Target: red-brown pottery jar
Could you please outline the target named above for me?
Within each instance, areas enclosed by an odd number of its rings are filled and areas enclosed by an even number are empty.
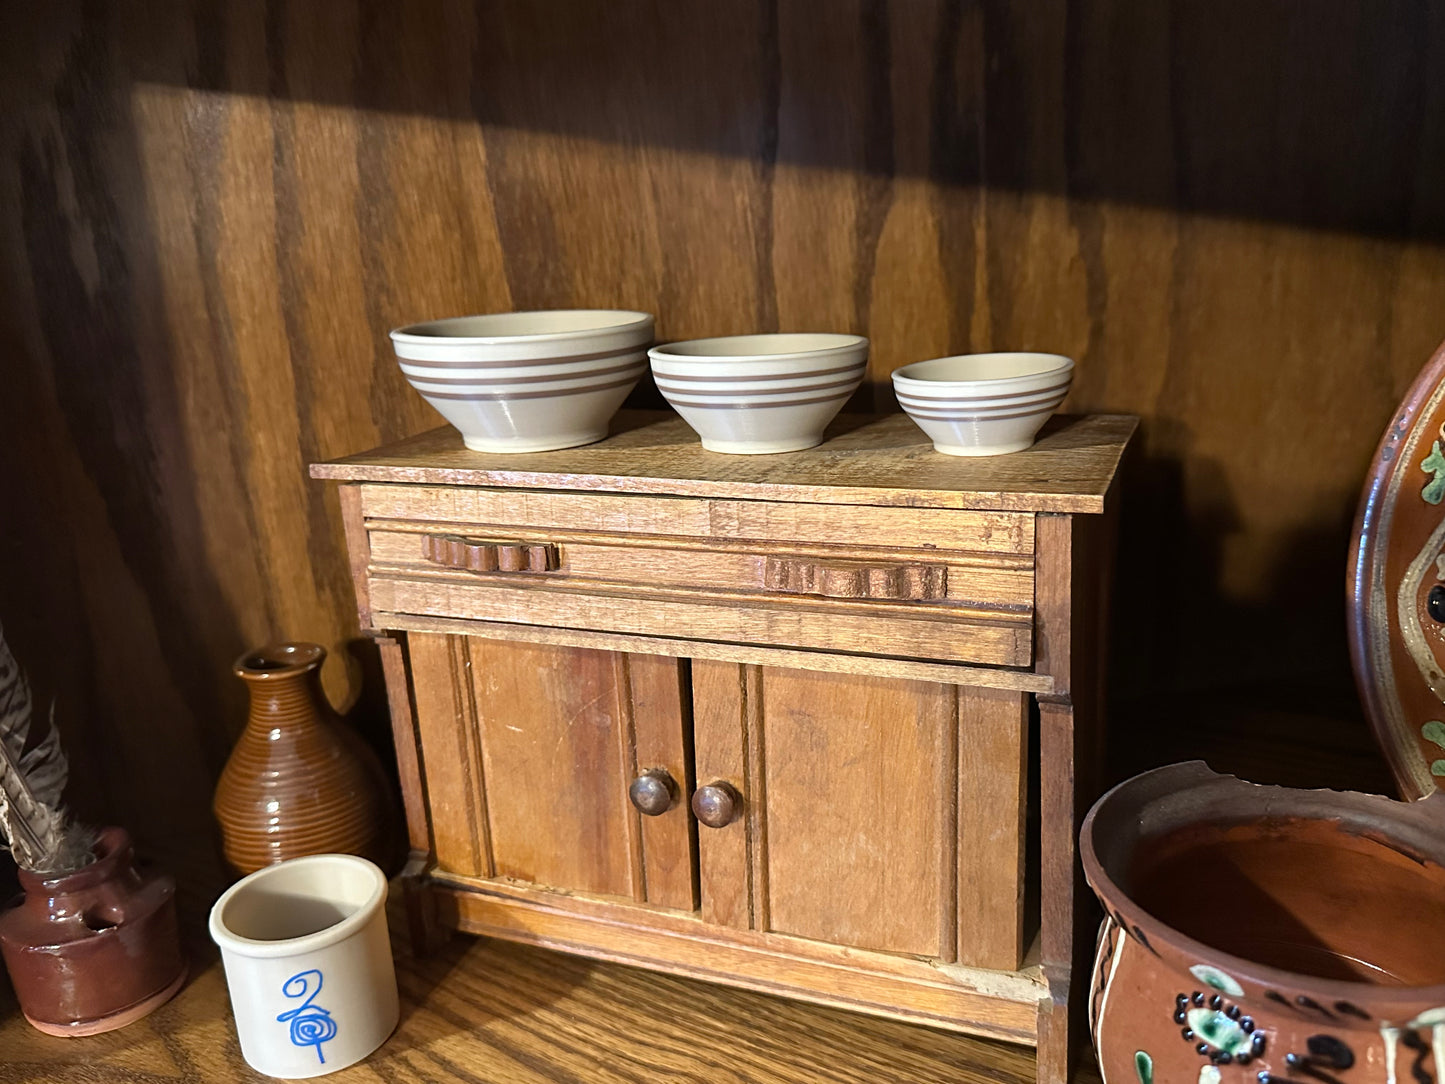
[[[1106,1084],[1441,1084],[1445,1076],[1445,795],[1406,804],[1365,794],[1258,786],[1214,773],[1198,761],[1147,772],[1115,788],[1097,802],[1082,825],[1081,852],[1086,878],[1105,908],[1090,994],[1089,1022]]]
[[[0,949],[26,1019],[43,1033],[61,1036],[87,1036],[119,1028],[143,1017],[169,999],[182,985],[187,970],[179,942],[174,902],[175,884],[169,876],[144,876],[135,868],[132,842],[124,829],[103,829],[95,848],[96,860],[76,872],[58,875],[19,870],[24,899],[0,914]]]

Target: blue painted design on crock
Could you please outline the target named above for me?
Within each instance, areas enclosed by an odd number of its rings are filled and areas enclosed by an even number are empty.
[[[314,1046],[320,1063],[325,1064],[322,1044],[334,1038],[338,1032],[338,1026],[330,1011],[312,1003],[322,988],[324,977],[320,970],[310,969],[295,974],[283,983],[282,992],[287,998],[304,998],[302,1005],[277,1015],[277,1021],[290,1024],[290,1041],[297,1046]],[[314,976],[315,986],[310,985]]]

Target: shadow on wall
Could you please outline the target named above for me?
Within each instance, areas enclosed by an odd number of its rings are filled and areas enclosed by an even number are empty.
[[[1245,528],[1223,471],[1209,458],[1138,454],[1126,461],[1112,619],[1110,674],[1111,711],[1107,763],[1110,782],[1168,763],[1204,757],[1214,768],[1252,781],[1394,793],[1393,783],[1357,706],[1346,642],[1346,562],[1354,508],[1328,519],[1300,524],[1272,542],[1273,558],[1256,578],[1256,590],[1230,591],[1225,584],[1225,549]],[[1153,435],[1155,444],[1188,447],[1188,431]],[[1201,639],[1200,627],[1214,632]]]
[[[1386,236],[1445,241],[1445,19],[1435,7],[1406,0],[1162,0],[1158,3],[923,0],[814,3],[809,0],[719,0],[706,6],[630,0],[610,4],[484,0],[469,11],[434,2],[400,5],[366,2],[275,6],[260,29],[235,6],[200,4],[194,28],[197,64],[185,68],[188,85],[204,89],[453,118],[514,129],[792,164],[1116,202]],[[137,81],[173,82],[177,69],[160,48],[136,57]],[[238,41],[259,31],[268,39],[267,65],[227,65]]]
[[[139,838],[206,850],[196,831],[245,706],[229,660],[272,635],[324,638],[353,618],[333,496],[287,464],[405,435],[425,417],[371,333],[404,304],[480,304],[498,280],[516,303],[568,304],[635,256],[703,233],[696,221],[639,241],[627,224],[559,220],[570,196],[645,191],[667,172],[661,153],[570,175],[574,150],[585,141],[734,158],[765,180],[788,166],[857,175],[837,204],[764,184],[719,198],[757,249],[729,263],[692,314],[778,325],[775,227],[790,221],[847,237],[860,255],[816,287],[817,309],[867,322],[877,250],[898,178],[935,182],[915,214],[947,265],[924,302],[900,314],[958,345],[1021,337],[1054,316],[1057,266],[1099,253],[1039,251],[1034,219],[997,210],[1016,194],[1067,197],[1070,224],[1091,200],[1379,237],[1398,251],[1445,242],[1445,15],[1413,0],[1178,0],[1158,3],[923,0],[818,0],[397,2],[110,4],[22,6],[0,37],[0,86],[23,106],[0,116],[0,341],[8,363],[0,423],[14,437],[0,453],[0,507],[6,508],[0,614],[42,697],[56,690],[90,815],[129,821]],[[1143,458],[1125,510],[1117,646],[1120,697],[1209,726],[1197,690],[1269,690],[1275,671],[1290,674],[1287,703],[1316,688],[1330,712],[1352,713],[1340,598],[1351,498],[1276,533],[1271,573],[1244,594],[1222,583],[1228,546],[1257,528],[1234,502],[1227,473],[1167,419],[1188,416],[1187,388],[1145,420]],[[360,109],[363,121],[340,133],[287,116],[226,109],[225,94]],[[1089,406],[1115,407],[1141,356],[1090,355]],[[1123,261],[1090,268],[1088,313],[1055,320],[1106,323],[1103,295],[1141,249],[1126,248]],[[374,121],[407,116],[446,118],[487,138],[453,144]],[[500,211],[485,255],[457,238],[484,189]],[[658,259],[626,289],[684,307]],[[185,97],[139,116],[138,84],[224,92]],[[670,215],[714,180],[678,179],[653,202]],[[624,254],[552,243],[612,226]],[[981,266],[996,270],[994,310],[982,314],[971,292]],[[1353,251],[1340,258],[1368,280],[1397,269]],[[1250,237],[1231,253],[1251,270],[1272,264]],[[1391,372],[1370,371],[1374,410],[1392,399]],[[1155,303],[1210,288],[1149,281]],[[1227,366],[1227,350],[1211,345],[1179,366]],[[1013,286],[1029,276],[1040,308],[1013,307]],[[889,287],[906,304],[915,290],[906,266]],[[1204,245],[1190,268],[1217,269],[1220,253]],[[356,212],[322,183],[345,176]],[[1239,301],[1231,294],[1195,315],[1201,324]],[[1289,335],[1319,314],[1296,302]],[[453,196],[444,208],[408,206],[440,192]],[[235,162],[261,163],[256,177],[234,175]],[[764,298],[740,316],[732,296]],[[335,330],[363,326],[361,348]],[[560,136],[539,150],[521,136]],[[1176,343],[1199,326],[1181,318]],[[1096,248],[1118,240],[1099,225]]]

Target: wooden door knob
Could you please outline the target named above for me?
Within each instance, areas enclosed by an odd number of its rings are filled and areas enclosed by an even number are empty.
[[[677,794],[677,786],[670,774],[663,768],[648,770],[637,777],[629,786],[629,798],[634,807],[642,814],[648,816],[658,816],[668,811],[675,802]]]
[[[742,798],[735,788],[725,781],[716,781],[698,789],[692,797],[691,808],[700,823],[710,828],[722,828],[736,820],[741,811]]]

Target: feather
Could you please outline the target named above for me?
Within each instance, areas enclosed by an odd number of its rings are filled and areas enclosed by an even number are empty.
[[[0,830],[20,867],[40,872],[68,872],[87,864],[93,857],[94,832],[71,822],[61,799],[69,772],[52,714],[47,734],[27,750],[32,718],[32,700],[29,686],[0,630]]]

